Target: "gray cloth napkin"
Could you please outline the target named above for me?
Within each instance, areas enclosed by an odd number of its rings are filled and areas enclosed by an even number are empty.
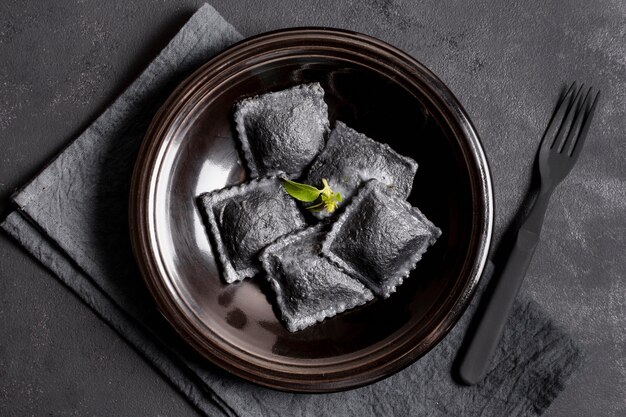
[[[532,416],[541,414],[561,390],[581,358],[579,350],[566,333],[558,329],[531,299],[517,301],[487,377],[481,384],[471,387],[457,385],[451,375],[452,364],[477,301],[476,297],[466,313],[446,338],[422,359],[394,376],[363,388],[335,394],[311,395],[284,393],[262,388],[238,379],[214,367],[188,347],[174,332],[157,311],[137,272],[131,253],[127,225],[127,200],[133,165],[141,139],[157,108],[185,76],[227,46],[241,39],[241,35],[209,5],[203,5],[137,80],[82,134],[75,140],[34,179],[13,197],[17,210],[9,215],[1,226],[72,290],[165,376],[207,416],[360,416]]]

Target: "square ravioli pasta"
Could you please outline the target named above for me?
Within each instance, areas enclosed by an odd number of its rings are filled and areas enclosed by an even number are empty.
[[[310,167],[304,182],[314,186],[321,186],[322,179],[327,179],[333,190],[341,193],[346,203],[362,183],[370,179],[377,179],[390,187],[390,191],[405,200],[409,195],[418,166],[413,159],[399,154],[388,145],[376,141],[358,132],[337,120],[336,126],[331,133],[326,146]],[[321,212],[315,216],[320,218],[329,216],[327,212]]]
[[[261,250],[278,238],[284,235],[306,227],[305,219],[293,200],[284,190],[279,176],[272,176],[253,180],[239,185],[204,194],[199,197],[200,207],[216,246],[218,258],[223,267],[225,282],[232,283],[253,276],[259,272],[258,256]]]
[[[235,123],[243,154],[252,177],[262,176],[281,171],[292,177],[299,177],[323,148],[325,144],[325,136],[329,130],[328,107],[324,100],[324,91],[319,83],[301,85],[281,91],[261,95],[243,100],[236,105],[235,114]]]
[[[320,224],[281,238],[266,248],[260,256],[261,262],[276,296],[276,302],[284,323],[290,332],[301,330],[323,320],[372,300],[375,296],[363,284],[346,273],[320,254],[321,243],[326,233]]]
[[[441,234],[441,230],[431,222],[416,208],[389,192],[388,186],[376,180],[370,180],[362,187],[349,205],[333,225],[323,244],[322,253],[353,276],[357,277],[377,295],[386,298],[390,296],[416,266],[422,256]]]

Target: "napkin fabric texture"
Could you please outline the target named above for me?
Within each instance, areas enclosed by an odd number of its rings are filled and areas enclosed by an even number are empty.
[[[130,181],[136,155],[147,126],[158,108],[179,82],[214,55],[243,37],[209,5],[203,5],[143,73],[88,129],[77,138],[36,177],[13,197],[17,209],[0,225],[107,322],[207,416],[265,416],[317,417],[360,416],[539,416],[563,388],[566,381],[580,361],[581,356],[576,344],[529,299],[518,299],[486,379],[481,384],[470,387],[459,385],[452,378],[452,364],[479,297],[475,297],[468,310],[447,337],[424,357],[408,368],[380,382],[347,392],[315,395],[284,393],[250,384],[214,367],[187,346],[157,311],[138,273],[131,253],[127,212]]]

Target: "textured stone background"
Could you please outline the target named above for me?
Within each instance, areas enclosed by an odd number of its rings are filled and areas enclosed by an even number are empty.
[[[302,0],[234,1],[216,0],[212,4],[245,35],[289,26],[322,25],[353,29],[381,38],[407,51],[438,74],[465,105],[481,136],[492,167],[496,197],[498,238],[514,215],[527,189],[534,152],[561,88],[572,79],[587,82],[603,90],[603,97],[586,148],[576,168],[553,196],[542,237],[524,287],[588,349],[588,361],[546,415],[553,416],[626,416],[626,158],[624,135],[626,124],[626,2],[620,0],[531,2],[370,0],[333,2]],[[0,4],[0,215],[7,214],[9,195],[33,175],[87,125],[125,88],[202,2],[198,1],[123,1],[62,0],[50,2],[1,0]],[[55,416],[197,415],[194,409],[93,313],[4,235],[0,235],[0,416],[50,415]]]

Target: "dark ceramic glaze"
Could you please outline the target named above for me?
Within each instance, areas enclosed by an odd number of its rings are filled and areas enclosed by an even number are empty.
[[[402,52],[382,42],[360,34],[336,30],[308,28],[272,32],[238,43],[200,68],[177,89],[156,116],[145,138],[135,170],[131,200],[131,232],[136,257],[146,282],[163,314],[185,339],[210,361],[241,377],[266,386],[289,391],[324,392],[346,389],[370,383],[404,368],[431,349],[454,324],[470,300],[484,266],[492,234],[493,200],[489,171],[479,140],[464,110],[445,85],[426,68]],[[232,108],[239,99],[317,80],[326,91],[331,126],[337,119],[376,140],[386,139],[395,150],[416,160],[420,164],[409,200],[444,232],[396,294],[385,300],[377,300],[299,332],[289,333],[278,320],[267,295],[271,295],[262,279],[256,278],[228,286],[224,281],[195,202],[198,195],[247,179],[233,136]]]

